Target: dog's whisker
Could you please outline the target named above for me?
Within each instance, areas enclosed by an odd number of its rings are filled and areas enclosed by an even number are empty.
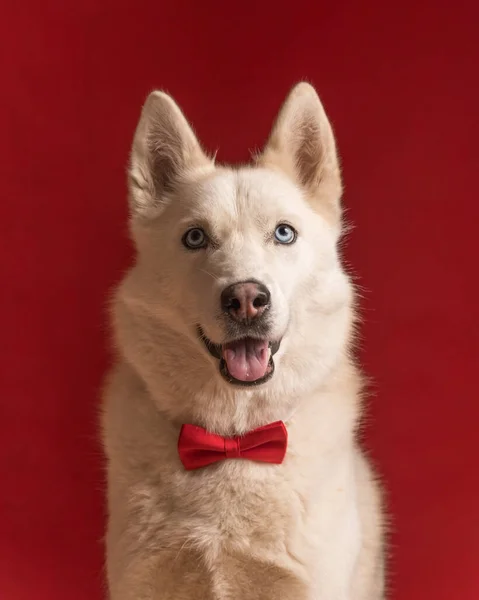
[[[217,281],[221,278],[219,277],[207,270],[203,268],[200,268],[199,270],[204,273],[211,277],[215,280]]]

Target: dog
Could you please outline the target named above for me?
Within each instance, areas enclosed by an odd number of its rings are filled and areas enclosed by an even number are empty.
[[[133,141],[128,175],[131,236],[137,249],[135,262],[115,291],[111,313],[116,360],[104,388],[102,430],[107,463],[109,517],[106,538],[106,562],[110,600],[383,600],[385,596],[384,520],[381,486],[358,442],[363,382],[352,355],[356,318],[353,284],[342,266],[338,248],[344,227],[341,206],[342,183],[334,134],[319,97],[311,84],[301,82],[292,89],[280,110],[265,148],[246,167],[219,166],[203,149],[176,102],[164,92],[151,92],[143,108]]]

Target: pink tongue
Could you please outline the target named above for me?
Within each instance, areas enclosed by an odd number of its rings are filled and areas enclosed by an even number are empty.
[[[268,343],[267,341],[251,339],[244,339],[239,341],[228,343],[223,348],[223,358],[227,365],[228,370],[231,376],[240,381],[255,381],[265,376],[268,368],[269,358]]]

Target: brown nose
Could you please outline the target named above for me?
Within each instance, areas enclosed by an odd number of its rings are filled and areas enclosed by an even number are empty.
[[[221,302],[222,310],[228,313],[231,317],[237,321],[250,321],[259,317],[263,314],[270,304],[270,292],[263,284],[252,281],[247,281],[231,285],[223,290],[221,297]]]

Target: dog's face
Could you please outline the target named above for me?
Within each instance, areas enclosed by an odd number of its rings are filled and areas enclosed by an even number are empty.
[[[284,392],[287,380],[300,379],[310,366],[317,373],[343,349],[350,322],[351,289],[337,257],[337,243],[340,232],[339,200],[341,187],[333,134],[318,97],[310,86],[301,83],[293,91],[282,109],[266,149],[251,167],[236,169],[217,167],[203,153],[187,122],[172,99],[161,93],[152,94],[145,105],[133,145],[130,185],[133,235],[139,252],[130,293],[174,334],[177,347],[189,356],[184,361],[208,370],[208,377],[221,379],[224,385],[243,388],[279,385]]]

